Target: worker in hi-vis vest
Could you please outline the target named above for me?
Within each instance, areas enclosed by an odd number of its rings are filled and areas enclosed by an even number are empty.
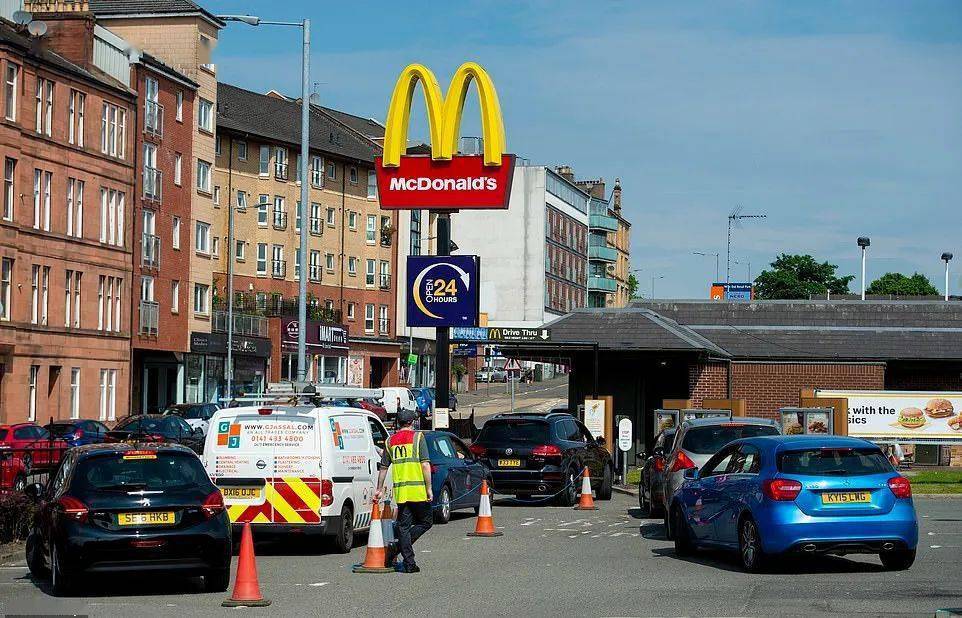
[[[390,437],[383,452],[374,499],[380,500],[388,468],[391,468],[394,487],[394,499],[397,504],[397,529],[398,547],[402,560],[395,568],[402,573],[416,573],[421,571],[415,562],[413,543],[432,527],[433,515],[431,504],[433,498],[430,461],[426,441],[422,432],[415,431],[413,425],[418,416],[415,410],[399,408],[396,417],[399,430]],[[395,560],[396,554],[393,550],[388,553],[391,562]]]

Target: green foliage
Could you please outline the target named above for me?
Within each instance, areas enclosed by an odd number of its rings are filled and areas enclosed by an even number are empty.
[[[0,496],[0,543],[6,543],[26,539],[36,513],[36,503],[21,492],[12,492]]]
[[[628,290],[629,298],[632,299],[637,297],[636,294],[638,290],[639,286],[639,282],[634,274],[629,274],[628,281]]]
[[[459,380],[467,373],[467,369],[464,364],[456,363],[451,366],[451,372],[455,375],[457,380]]]
[[[878,295],[917,296],[938,295],[939,291],[934,287],[925,275],[916,272],[910,278],[903,274],[889,272],[873,281],[866,291],[867,294]]]
[[[761,299],[807,299],[812,295],[824,294],[827,290],[834,294],[844,294],[849,292],[849,284],[854,278],[854,274],[841,277],[836,276],[837,265],[826,262],[819,263],[810,255],[802,255],[780,254],[771,265],[771,270],[763,270],[755,280],[756,298]]]

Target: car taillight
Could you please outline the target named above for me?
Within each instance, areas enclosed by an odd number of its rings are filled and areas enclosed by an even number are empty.
[[[664,470],[665,466],[665,461],[660,457],[654,458],[654,467],[656,471],[660,472]]]
[[[218,490],[208,495],[203,502],[201,506],[201,510],[207,518],[211,518],[225,510],[225,505],[222,493]]]
[[[75,521],[84,522],[87,520],[88,512],[87,506],[78,499],[71,496],[63,496],[58,500],[58,504],[64,516]]]
[[[84,431],[80,428],[78,428],[74,430],[73,435],[74,439],[78,439],[82,437],[84,435]]]
[[[693,461],[687,455],[684,451],[679,451],[675,459],[671,469],[672,473],[687,469],[696,467]]]
[[[801,483],[797,481],[789,479],[770,479],[764,483],[762,487],[764,496],[776,501],[794,501],[802,489]]]
[[[896,498],[910,498],[912,495],[911,485],[908,479],[902,475],[888,479],[888,486]]]
[[[333,492],[333,485],[332,480],[322,479],[321,484],[321,502],[322,506],[328,506],[332,505],[334,501]]]
[[[553,458],[560,458],[562,455],[562,451],[557,445],[541,445],[534,448],[531,453],[532,458],[544,459]]]
[[[475,444],[469,445],[469,450],[477,457],[485,457],[487,449],[483,446]]]

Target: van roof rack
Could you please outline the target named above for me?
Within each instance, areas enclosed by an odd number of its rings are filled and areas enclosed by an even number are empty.
[[[266,392],[236,397],[224,397],[219,400],[225,403],[249,404],[272,403],[279,405],[302,405],[309,404],[318,405],[325,399],[352,398],[383,398],[384,390],[379,388],[374,389],[350,386],[342,384],[318,384],[307,382],[279,382],[269,384]]]

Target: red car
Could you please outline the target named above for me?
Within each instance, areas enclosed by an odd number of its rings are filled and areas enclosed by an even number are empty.
[[[386,408],[377,403],[374,399],[368,398],[358,398],[351,400],[351,403],[362,409],[372,412],[383,422],[387,422],[387,412]]]
[[[68,445],[63,439],[52,438],[47,430],[34,423],[20,423],[11,425],[0,425],[0,449],[8,449],[21,459],[24,467],[28,473],[35,468],[45,469],[54,467],[60,460]]]
[[[27,470],[21,458],[13,454],[13,452],[4,449],[0,451],[0,494],[12,491],[17,492],[21,492],[25,489]]]

